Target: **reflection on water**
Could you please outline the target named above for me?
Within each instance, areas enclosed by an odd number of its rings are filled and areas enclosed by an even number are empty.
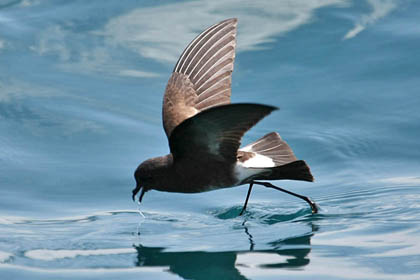
[[[245,224],[246,222],[245,220],[243,224],[242,224],[244,227],[245,232],[248,237],[250,243],[250,247],[249,250],[252,251],[253,251],[255,246],[255,241],[254,243],[253,237],[249,232],[248,228]]]
[[[247,279],[243,276],[242,276],[235,266],[237,256],[237,252],[164,252],[164,248],[155,248],[145,247],[141,246],[136,246],[138,257],[136,264],[138,266],[169,266],[169,271],[178,275],[186,279]]]
[[[121,272],[145,276],[149,272],[164,279],[173,274],[185,279],[253,279],[265,276],[272,280],[281,275],[298,275],[299,270],[310,275],[324,276],[325,271],[338,278],[345,274],[362,277],[373,274],[386,280],[385,272],[391,273],[392,269],[387,263],[404,259],[404,271],[394,275],[415,274],[420,272],[417,265],[418,246],[412,244],[412,237],[419,233],[409,222],[416,217],[408,214],[406,221],[393,218],[401,211],[398,206],[380,207],[384,201],[388,205],[396,205],[403,200],[412,203],[419,196],[413,196],[411,188],[407,188],[403,197],[392,196],[392,188],[380,188],[371,192],[353,192],[349,190],[341,202],[333,195],[329,195],[327,201],[320,199],[324,207],[321,214],[313,215],[306,212],[306,204],[297,209],[277,209],[271,206],[254,204],[245,217],[218,215],[240,210],[240,206],[223,209],[214,209],[211,213],[195,214],[144,212],[144,219],[136,211],[126,210],[92,213],[87,215],[50,219],[28,219],[21,217],[3,217],[0,221],[0,242],[7,240],[9,245],[3,243],[0,253],[0,274],[2,266],[19,272],[22,268],[57,275],[68,271],[69,266],[83,278],[90,273],[97,273],[101,267],[110,273]],[[354,207],[364,197],[369,203],[355,214]],[[376,220],[380,212],[388,223],[372,225],[371,220]],[[354,267],[363,267],[372,260],[368,269],[354,271]],[[393,245],[382,242],[393,238]],[[281,211],[284,215],[272,214]]]
[[[137,258],[136,265],[142,267],[165,266],[169,266],[169,271],[178,275],[185,279],[195,279],[199,280],[210,279],[249,279],[241,274],[241,269],[247,268],[260,269],[266,269],[299,268],[308,265],[310,261],[308,256],[311,250],[310,245],[310,241],[311,235],[304,236],[275,241],[270,244],[277,249],[270,250],[211,252],[198,251],[192,252],[166,252],[164,248],[159,248],[147,247],[140,245],[135,246],[137,253]]]
[[[249,240],[250,246],[249,250],[239,251],[218,251],[214,252],[198,251],[183,251],[177,252],[169,251],[162,247],[148,247],[140,244],[135,246],[137,253],[137,259],[135,265],[141,267],[169,267],[169,271],[180,276],[185,279],[195,279],[200,280],[209,279],[249,279],[240,272],[247,269],[259,270],[274,269],[302,268],[310,263],[309,254],[311,251],[311,239],[317,230],[317,226],[312,225],[312,232],[301,236],[291,237],[284,239],[280,239],[273,241],[267,244],[274,249],[262,250],[254,250],[255,243],[245,220],[242,225],[245,233]]]

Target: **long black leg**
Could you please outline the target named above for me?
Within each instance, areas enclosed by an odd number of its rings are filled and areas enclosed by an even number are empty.
[[[249,198],[252,190],[253,184],[255,182],[251,182],[249,187],[247,195],[246,200],[242,209],[239,215],[241,216],[244,212],[246,209]]]
[[[265,182],[259,182],[253,181],[254,184],[262,185],[266,187],[275,189],[281,191],[299,198],[305,200],[310,206],[313,214],[318,213],[318,207],[315,202],[314,202],[308,197],[294,193],[292,192],[281,188],[273,185],[271,183]]]

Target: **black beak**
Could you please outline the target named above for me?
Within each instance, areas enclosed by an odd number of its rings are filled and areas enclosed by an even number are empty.
[[[140,191],[141,187],[138,183],[136,187],[136,188],[132,190],[132,197],[133,201],[135,201],[135,197],[138,192]]]
[[[132,197],[133,201],[135,201],[135,197],[140,190],[141,188],[141,192],[139,198],[139,203],[141,203],[143,197],[146,191],[144,187],[142,187],[139,185],[137,185],[135,189],[133,189],[132,193]]]
[[[145,193],[146,192],[144,187],[143,186],[139,199],[139,203],[143,202],[142,201],[142,199]]]

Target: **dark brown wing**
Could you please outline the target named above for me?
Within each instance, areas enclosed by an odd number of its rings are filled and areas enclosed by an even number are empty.
[[[236,159],[237,151],[240,146],[242,135],[260,120],[277,108],[272,106],[253,104],[229,104],[210,108],[186,120],[175,128],[169,139],[169,143],[171,151],[175,158],[186,157],[190,158],[205,157],[218,158],[221,160],[234,162]]]
[[[237,19],[229,19],[223,21],[208,28],[198,36],[189,44],[180,57],[174,68],[173,74],[169,80],[165,93],[163,105],[163,123],[166,134],[169,138],[174,128],[186,119],[193,116],[199,112],[215,106],[230,103],[231,87],[231,76],[233,69],[235,53],[236,39],[236,31]]]

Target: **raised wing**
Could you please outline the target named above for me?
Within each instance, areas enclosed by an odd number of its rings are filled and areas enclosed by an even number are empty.
[[[166,134],[169,138],[174,128],[186,119],[193,116],[199,112],[215,106],[230,103],[231,87],[231,76],[233,69],[235,53],[237,19],[229,19],[221,22],[210,27],[200,34],[189,44],[180,57],[174,68],[172,76],[169,80],[165,93],[163,105],[163,123]]]
[[[236,162],[237,151],[240,146],[242,135],[260,120],[277,108],[272,106],[253,104],[228,104],[214,107],[199,113],[183,122],[175,128],[169,139],[170,149],[175,158],[185,157],[189,158],[204,157],[209,157],[226,161]]]

